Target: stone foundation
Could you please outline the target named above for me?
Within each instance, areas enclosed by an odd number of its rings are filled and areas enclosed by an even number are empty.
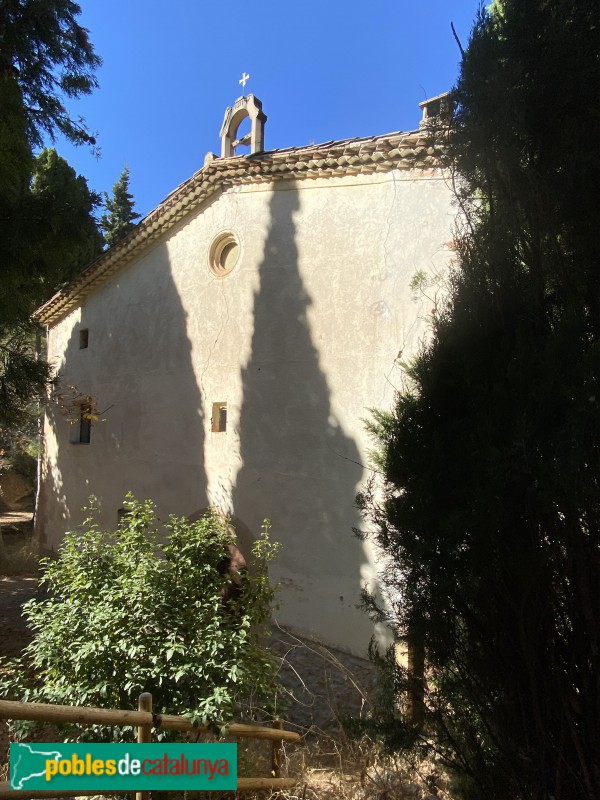
[[[371,707],[370,702],[375,686],[376,669],[369,661],[327,646],[316,640],[300,636],[294,632],[274,625],[271,629],[270,649],[281,661],[280,679],[284,689],[285,716],[289,725],[311,729],[315,732],[333,733],[339,730],[345,718],[365,716]]]

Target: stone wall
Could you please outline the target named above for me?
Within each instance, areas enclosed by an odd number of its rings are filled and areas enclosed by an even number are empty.
[[[65,383],[92,397],[101,414],[86,443],[52,406],[46,417],[43,478],[36,524],[45,547],[56,549],[64,533],[85,518],[81,510],[92,493],[99,499],[102,526],[115,527],[126,491],[157,503],[159,515],[190,516],[213,505],[238,518],[252,539],[259,536],[264,516],[271,518],[273,537],[283,544],[272,569],[273,581],[281,586],[281,623],[359,656],[365,652],[374,627],[358,607],[363,586],[377,590],[377,556],[351,533],[360,523],[354,498],[369,476],[370,439],[364,424],[371,408],[389,408],[403,379],[401,360],[413,354],[423,335],[432,302],[412,297],[411,279],[418,270],[430,274],[447,267],[454,215],[449,187],[441,170],[431,168],[229,186],[211,196],[53,326],[49,334],[49,358]],[[211,270],[210,255],[235,252],[216,248],[231,235],[238,249],[220,276]],[[215,425],[215,408],[226,408],[226,431]]]

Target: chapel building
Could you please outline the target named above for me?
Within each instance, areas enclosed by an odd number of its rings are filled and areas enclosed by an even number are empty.
[[[260,101],[250,93],[227,110],[221,133],[221,156],[208,155],[203,168],[175,190],[126,237],[102,255],[36,313],[48,329],[48,357],[63,385],[92,398],[104,421],[90,423],[88,406],[82,401],[75,424],[70,424],[56,404],[49,403],[44,426],[44,449],[36,525],[43,547],[56,550],[65,531],[78,526],[91,493],[98,498],[102,525],[115,528],[126,492],[156,501],[159,515],[193,516],[214,506],[233,517],[241,550],[246,552],[267,516],[282,547],[270,577],[281,585],[279,622],[291,630],[363,656],[374,627],[358,606],[362,586],[376,587],[376,556],[352,532],[360,523],[354,500],[370,475],[369,452],[374,445],[364,427],[371,408],[390,409],[402,381],[401,362],[415,353],[424,336],[432,302],[411,292],[411,280],[416,272],[443,273],[450,261],[455,215],[448,178],[424,126],[414,131],[270,151],[264,149],[265,116]],[[422,104],[424,118],[439,111],[440,97]],[[252,130],[243,140],[235,138],[241,121],[249,116]],[[252,152],[235,155],[246,139]]]

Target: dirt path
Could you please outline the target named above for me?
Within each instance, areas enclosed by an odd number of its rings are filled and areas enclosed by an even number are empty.
[[[14,657],[19,655],[24,647],[29,643],[31,637],[22,614],[22,605],[36,595],[38,579],[35,575],[0,576],[0,656]]]
[[[3,528],[7,527],[7,528],[24,525],[29,529],[31,528],[33,520],[33,516],[31,512],[15,511],[2,511],[0,514],[0,526]]]
[[[22,552],[27,550],[31,545],[32,529],[32,513],[14,512],[3,512],[0,516],[0,523],[7,553],[13,562],[12,567],[9,571],[16,574],[0,574],[0,657],[14,658],[20,655],[25,647],[31,640],[31,636],[22,613],[22,605],[37,594],[38,576],[33,572],[21,571],[22,563]],[[0,779],[7,779],[6,768],[8,740],[7,724],[0,720]]]
[[[31,548],[32,540],[32,514],[28,512],[1,512],[0,521],[6,552],[12,564],[5,574],[0,574],[0,656],[13,657],[19,655],[23,648],[31,639],[22,615],[22,605],[36,594],[38,579],[35,572],[25,556]]]

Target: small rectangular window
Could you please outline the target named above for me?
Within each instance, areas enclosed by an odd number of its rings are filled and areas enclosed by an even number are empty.
[[[213,403],[212,408],[212,432],[225,432],[227,425],[227,402],[219,402],[217,403]]]
[[[79,334],[79,349],[87,349],[89,342],[89,329],[80,329]]]

